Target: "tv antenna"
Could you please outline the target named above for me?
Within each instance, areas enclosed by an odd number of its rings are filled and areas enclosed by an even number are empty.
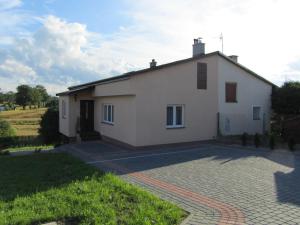
[[[221,44],[222,54],[224,50],[224,45],[223,38],[224,40],[223,35],[221,32],[219,39],[220,37]]]

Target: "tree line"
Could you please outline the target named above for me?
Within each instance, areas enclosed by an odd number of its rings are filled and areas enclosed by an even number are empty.
[[[277,134],[282,137],[284,141],[288,141],[291,146],[296,142],[300,143],[300,82],[286,82],[280,87],[274,87],[272,94],[272,107],[273,111],[272,122],[272,129],[273,133]]]
[[[22,106],[25,110],[26,106],[38,108],[43,107],[48,107],[54,104],[56,104],[57,100],[57,98],[49,95],[45,87],[41,85],[37,85],[33,87],[32,87],[28,85],[20,85],[16,88],[17,92],[10,91],[5,93],[1,92],[0,93],[0,104],[2,104],[8,109],[15,109],[17,105]]]
[[[272,94],[272,107],[275,113],[279,114],[283,116],[296,115],[300,115],[300,82],[286,82],[280,87],[274,88]]]

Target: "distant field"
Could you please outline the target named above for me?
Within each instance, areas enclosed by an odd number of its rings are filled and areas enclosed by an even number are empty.
[[[42,108],[38,109],[28,109],[24,110],[20,109],[0,112],[0,118],[4,119],[10,122],[12,126],[16,129],[17,136],[31,136],[38,135],[38,130],[40,126],[39,124],[41,119],[41,117],[45,112],[48,108]]]

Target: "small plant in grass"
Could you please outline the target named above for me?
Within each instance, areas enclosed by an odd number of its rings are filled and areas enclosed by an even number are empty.
[[[10,155],[9,154],[11,153],[7,150],[0,150],[0,156]]]
[[[247,141],[248,135],[246,132],[244,132],[241,137],[242,145],[245,146],[247,145]]]
[[[288,140],[288,144],[289,150],[294,151],[295,149],[294,150],[295,146],[295,141],[293,137],[290,137]]]
[[[271,134],[269,138],[269,146],[271,150],[272,148],[272,151],[275,147],[275,138],[274,134]]]
[[[260,137],[258,133],[256,133],[254,137],[254,143],[256,148],[258,148],[260,146],[261,142]]]
[[[34,151],[34,153],[40,153],[42,149],[43,148],[36,148]]]

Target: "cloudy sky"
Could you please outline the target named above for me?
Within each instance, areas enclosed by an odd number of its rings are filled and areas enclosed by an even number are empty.
[[[201,36],[206,44],[206,52],[221,51],[220,33],[224,35],[224,53],[228,55],[234,54],[239,55],[240,62],[269,80],[279,85],[288,80],[300,80],[300,31],[299,27],[300,15],[300,0],[294,0],[153,0],[113,0],[109,1],[101,0],[86,0],[82,1],[74,0],[0,0],[0,87],[2,91],[14,90],[17,85],[26,83],[31,85],[44,84],[51,94],[65,90],[68,86],[116,75],[129,71],[147,67],[150,60],[154,58],[161,64],[192,56],[192,39]]]

